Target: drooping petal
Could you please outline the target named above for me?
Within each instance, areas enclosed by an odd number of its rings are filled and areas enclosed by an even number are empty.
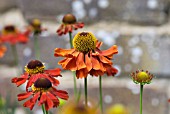
[[[106,72],[108,76],[115,76],[113,75],[117,74],[118,70],[116,68],[112,67],[109,68],[108,67]]]
[[[87,53],[85,56],[85,62],[88,72],[92,69],[92,63],[90,58]]]
[[[24,73],[26,74],[21,75],[21,77],[17,78],[19,77],[12,78],[11,82],[17,84],[15,85],[19,86],[26,82],[26,81],[29,77],[28,74]]]
[[[84,62],[84,54],[83,53],[79,53],[79,54],[76,61],[77,69],[78,70],[85,68],[86,68],[86,64]]]
[[[96,70],[92,69],[90,72],[90,75],[95,76],[101,76],[105,73],[100,70]]]
[[[55,57],[60,57],[58,56],[65,57],[72,57],[72,53],[76,50],[74,49],[68,49],[56,48],[54,54]]]
[[[67,92],[62,90],[57,90],[56,88],[52,88],[52,91],[51,92],[60,98],[63,99],[67,100],[68,98],[69,97]]]
[[[81,78],[86,78],[88,74],[87,68],[85,68],[83,69],[77,70],[76,72],[76,76],[78,79]]]
[[[54,77],[61,76],[60,71],[61,73],[61,69],[59,68],[54,69],[44,70],[44,74],[45,73],[49,74]]]
[[[52,100],[50,100],[52,99],[47,96],[46,102],[45,105],[45,109],[48,110],[54,107],[52,106],[54,105]]]
[[[32,95],[32,92],[28,92],[24,93],[18,94],[18,101],[19,101],[23,100],[27,98],[31,95]]]
[[[112,65],[112,61],[103,56],[99,55],[99,57],[100,61],[107,64]]]
[[[90,56],[92,64],[92,68],[96,70],[99,70],[100,68],[100,64],[96,57]]]
[[[117,46],[115,45],[112,46],[112,47],[108,49],[101,52],[101,55],[106,56],[108,56],[112,58],[113,54],[117,54],[118,52]]]

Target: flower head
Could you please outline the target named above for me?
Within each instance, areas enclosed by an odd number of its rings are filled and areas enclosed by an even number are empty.
[[[31,60],[25,67],[25,71],[26,71],[25,73],[20,76],[22,77],[16,77],[12,79],[12,83],[14,83],[18,86],[22,85],[24,83],[28,80],[26,87],[27,92],[28,90],[28,88],[31,87],[34,82],[39,78],[48,78],[46,79],[50,80],[50,82],[56,86],[60,83],[59,82],[57,79],[54,78],[62,75],[60,73],[61,70],[58,68],[49,70],[45,70],[45,66],[41,61],[37,60]]]
[[[57,31],[57,34],[61,36],[61,35],[66,34],[69,32],[73,32],[71,31],[76,30],[79,28],[83,28],[84,27],[84,23],[80,22],[77,22],[76,17],[74,15],[70,14],[66,14],[63,18],[62,20],[62,24],[60,26]]]
[[[40,20],[38,19],[33,19],[32,21],[31,19],[30,26],[27,28],[31,29],[29,30],[32,31],[34,35],[42,34],[41,33],[41,32],[46,30],[46,28],[42,28],[42,24]]]
[[[14,25],[8,25],[6,26],[5,26],[1,32],[0,39],[1,37],[2,42],[7,42],[11,44],[22,43],[27,43],[28,41],[28,37],[29,31],[28,30],[23,33],[18,30]]]
[[[30,97],[32,98],[28,100],[22,105],[25,107],[31,108],[29,109],[32,110],[37,101],[39,106],[44,104],[45,105],[45,109],[48,110],[51,108],[59,106],[59,102],[60,104],[58,97],[62,99],[63,99],[67,100],[68,98],[68,94],[67,92],[62,90],[58,90],[55,88],[54,87],[49,79],[45,78],[41,78],[43,77],[39,78],[33,83],[31,89],[32,87],[31,91],[24,93],[18,95],[18,100],[20,101],[28,98]]]
[[[150,84],[152,80],[153,76],[153,74],[151,74],[147,71],[139,70],[138,71],[131,73],[131,76],[133,80],[136,84],[140,83],[141,85]]]
[[[117,46],[115,45],[113,45],[110,49],[106,50],[103,51],[99,49],[102,44],[102,43],[97,41],[97,40],[93,34],[89,32],[80,32],[74,37],[73,42],[74,49],[66,49],[56,48],[55,51],[54,56],[59,57],[65,57],[65,59],[60,61],[59,62],[60,66],[61,64],[63,68],[67,70],[76,71],[76,74],[77,78],[82,78],[87,77],[88,74],[90,74],[93,76],[101,76],[106,73],[107,75],[111,75],[113,76],[117,73],[117,69],[116,69],[111,65],[113,64],[111,60],[113,57],[113,55],[118,53]]]

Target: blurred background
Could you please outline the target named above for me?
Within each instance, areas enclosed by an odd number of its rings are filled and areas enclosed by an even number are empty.
[[[74,32],[73,36],[79,31],[92,31],[98,39],[104,43],[101,49],[107,49],[116,43],[119,53],[114,56],[114,65],[120,72],[114,77],[105,77],[103,81],[103,90],[104,110],[115,104],[122,104],[130,110],[130,114],[135,114],[139,113],[139,85],[134,84],[129,74],[139,69],[148,70],[155,75],[152,84],[144,86],[143,111],[144,114],[170,114],[168,99],[170,98],[170,83],[169,85],[170,72],[170,0],[0,0],[0,30],[6,25],[13,24],[23,30],[30,20],[36,18],[40,19],[44,27],[48,29],[48,31],[43,32],[39,38],[41,50],[41,61],[44,62],[47,68],[61,67],[56,63],[62,58],[54,58],[54,49],[58,47],[63,48],[69,48],[69,35],[59,36],[56,33],[57,28],[60,26],[63,16],[68,13],[72,13],[77,17],[78,21],[85,23],[85,27]],[[10,46],[6,44],[8,49],[3,58],[0,58],[0,93],[1,97],[0,104],[0,110],[7,109],[7,112],[0,112],[0,114],[38,114],[42,114],[38,107],[35,107],[32,112],[22,107],[22,102],[17,102],[17,94],[25,89],[21,87],[20,89],[10,82],[12,77],[16,76],[14,61],[11,52]],[[18,44],[17,48],[19,56],[19,64],[23,67],[32,59],[34,59],[33,39],[31,36],[28,44]],[[70,97],[73,93],[73,84],[71,71],[62,71],[63,78],[58,78],[61,82],[59,88],[68,90]],[[98,102],[99,96],[95,96],[98,91],[98,78],[89,76],[88,81],[88,94],[90,98],[97,102]],[[78,85],[81,89],[83,85],[83,80],[79,79],[78,81]],[[55,114],[56,109],[52,110]]]

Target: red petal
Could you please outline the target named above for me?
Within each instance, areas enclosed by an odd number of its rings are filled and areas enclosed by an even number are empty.
[[[115,45],[112,46],[112,47],[107,50],[102,51],[101,54],[104,56],[109,56],[110,57],[114,55],[112,54],[117,54],[118,52],[117,46]]]
[[[61,73],[61,69],[59,68],[54,69],[44,70],[44,72],[51,75],[52,76],[56,77],[57,76],[61,76],[60,71]]]
[[[68,98],[69,97],[67,92],[62,90],[58,90],[54,88],[53,88],[52,92],[57,96],[62,99],[63,99],[67,100]]]
[[[52,100],[47,96],[46,102],[45,105],[45,109],[48,110],[51,108],[53,108],[53,104],[54,105]]]
[[[23,100],[27,98],[31,95],[32,95],[32,92],[26,92],[28,93],[24,93],[18,94],[18,101],[19,101]]]

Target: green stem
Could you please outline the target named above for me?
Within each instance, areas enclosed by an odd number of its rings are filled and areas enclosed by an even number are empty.
[[[34,49],[35,53],[35,57],[38,61],[40,58],[40,49],[38,41],[38,35],[34,35]]]
[[[46,114],[46,111],[43,104],[42,103],[42,108],[43,114]]]
[[[11,45],[12,53],[13,53],[14,61],[16,63],[14,63],[17,68],[17,72],[16,70],[18,76],[19,75],[20,75],[19,61],[18,58],[17,50],[16,45]]]
[[[102,92],[102,76],[99,76],[99,85],[100,97],[100,104],[101,114],[103,114],[103,105]]]
[[[143,91],[143,86],[144,85],[140,84],[140,114],[142,114],[142,103]]]
[[[72,34],[73,33],[69,32],[69,37],[70,41],[69,39],[70,43],[70,48],[73,48],[72,39]]]
[[[76,78],[76,74],[77,73],[73,72],[73,76],[74,84],[74,94],[77,98],[77,87]],[[70,41],[69,39],[70,43],[70,48],[73,48],[72,39],[72,34],[73,33],[69,32],[69,37]]]
[[[84,78],[84,86],[85,98],[85,106],[89,106],[86,104],[88,103],[87,96],[87,78],[88,77]]]

